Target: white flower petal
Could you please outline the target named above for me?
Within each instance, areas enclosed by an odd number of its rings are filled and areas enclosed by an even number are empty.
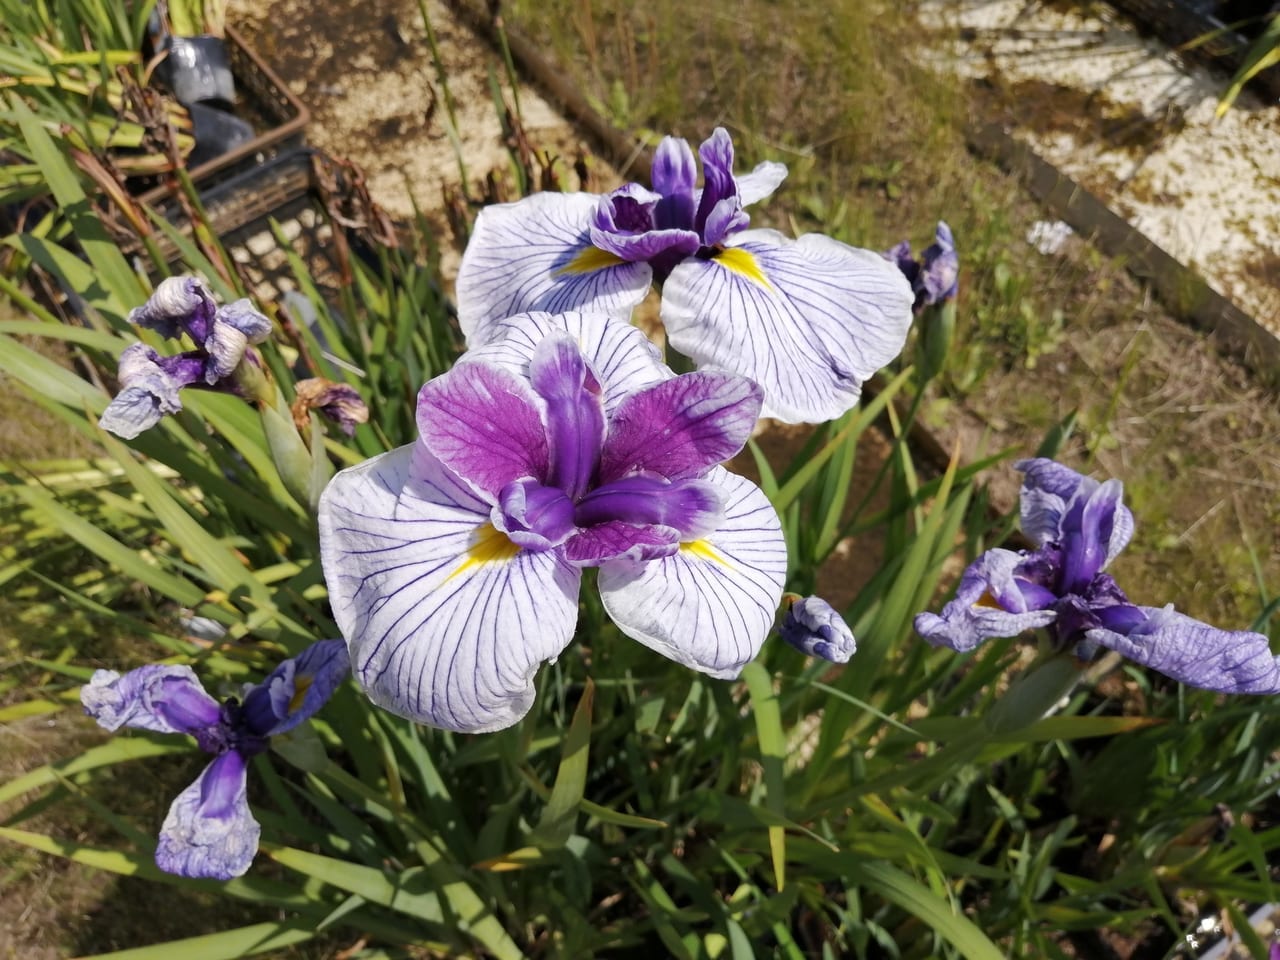
[[[653,272],[645,262],[628,263],[591,245],[589,231],[591,218],[601,198],[593,194],[538,193],[517,202],[486,207],[480,212],[460,266],[455,290],[459,322],[469,345],[484,344],[491,338],[490,325],[514,314],[542,310],[558,313],[572,309],[613,314],[626,314],[647,295]]]
[[[601,382],[606,416],[610,415],[624,396],[673,377],[673,373],[662,361],[658,349],[628,320],[602,314],[571,311],[559,314],[540,312],[524,313],[497,321],[490,328],[490,342],[467,351],[459,362],[481,361],[501,366],[524,377],[528,377],[528,364],[538,343],[551,332],[567,331],[576,341]]]
[[[420,445],[403,447],[337,474],[322,496],[319,511],[321,554],[335,618],[349,645],[354,676],[373,701],[392,712],[426,724],[466,732],[485,732],[510,726],[524,716],[534,699],[533,679],[540,663],[557,657],[575,632],[580,574],[553,552],[520,551],[489,524],[489,507],[467,491]]]
[[[759,651],[773,624],[786,575],[787,555],[779,519],[765,495],[751,482],[717,466],[706,477],[726,494],[726,516],[720,527],[706,539],[683,545],[675,556],[640,564],[623,560],[602,565],[598,581],[606,611],[624,633],[673,660],[716,677],[733,679]]]
[[[814,233],[792,241],[773,230],[752,230],[737,235],[730,246],[709,260],[691,258],[678,265],[664,284],[661,313],[671,345],[701,365],[716,366],[754,379],[766,391],[762,415],[790,422],[821,422],[838,417],[857,402],[863,382],[901,352],[911,321],[912,291],[898,268],[873,251],[861,250]]]
[[[785,164],[771,161],[764,161],[757,165],[751,172],[734,176],[742,206],[749,206],[767,198],[772,195],[785,179],[788,174],[788,169]]]

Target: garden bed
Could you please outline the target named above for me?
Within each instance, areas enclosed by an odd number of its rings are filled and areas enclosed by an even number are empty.
[[[1036,352],[1017,356],[1010,369],[993,369],[966,397],[963,409],[946,395],[931,414],[939,433],[965,433],[968,451],[1007,444],[1029,453],[1045,428],[1073,406],[1084,410],[1086,421],[1072,455],[1102,471],[1137,479],[1132,488],[1153,503],[1177,490],[1169,475],[1195,490],[1169,509],[1167,526],[1145,527],[1152,583],[1168,580],[1167,570],[1188,550],[1198,560],[1207,545],[1230,543],[1232,523],[1266,532],[1266,498],[1280,488],[1266,446],[1278,435],[1264,408],[1273,398],[1249,382],[1248,376],[1150,305],[1122,270],[1083,249],[1069,251],[1065,267],[1054,261],[1029,261],[1059,276],[1046,285],[1058,293],[1072,282],[1071,328],[1037,343]],[[269,3],[254,26],[254,43],[270,50],[292,84],[323,99],[320,137],[335,153],[360,154],[371,163],[370,188],[390,207],[402,202],[401,180],[408,171],[425,171],[414,182],[419,197],[429,202],[454,173],[453,156],[441,123],[445,108],[433,94],[423,38],[414,25],[412,4],[395,4],[393,13],[353,11],[351,19],[298,25]],[[485,79],[468,88],[456,80],[459,115],[474,108],[477,119],[466,123],[467,158],[505,158],[496,122],[481,124],[479,115],[490,115],[482,47],[464,43],[465,31],[439,18],[436,24],[445,54]],[[928,233],[942,203],[913,201],[905,211],[880,198],[878,184],[858,196],[884,220],[857,241],[884,246],[908,230],[916,242]],[[63,925],[52,917],[91,910],[95,892],[84,888],[73,896],[33,898],[19,918],[23,924],[41,923],[54,933]],[[533,127],[545,103],[526,87],[519,95],[528,128],[542,131],[567,154],[577,149],[581,134],[563,121]],[[769,209],[771,217],[804,221],[814,207],[802,160],[791,185],[792,199]],[[1014,183],[1006,189],[1018,228],[1039,212]],[[113,945],[141,943],[157,903],[151,899],[145,915]],[[679,132],[696,139],[719,115],[687,118]],[[1232,619],[1238,612],[1211,608],[1220,598],[1196,597],[1205,618]],[[977,287],[988,265],[975,250],[964,281]],[[1273,542],[1260,544],[1265,569],[1275,572],[1280,553]],[[1105,310],[1107,297],[1126,302],[1128,313],[1120,317]],[[712,83],[701,63],[683,81]],[[982,190],[1002,188],[988,171],[978,180]],[[850,581],[824,585],[834,594],[858,586]],[[603,105],[599,90],[584,81],[577,86]],[[962,223],[961,237],[979,237],[976,223]],[[109,903],[136,899],[122,885]],[[334,71],[335,58],[347,57],[353,69]],[[356,78],[370,79],[372,87],[357,96]],[[482,176],[484,160],[472,160],[471,175]],[[1009,246],[1021,258],[1033,257],[1023,244]],[[193,930],[155,931],[149,939]],[[1097,301],[1080,295],[1079,286],[1093,290]],[[101,949],[105,942],[76,945],[78,949]],[[390,70],[378,57],[393,50]],[[1099,400],[1089,394],[1109,389],[1115,392]],[[1234,476],[1223,476],[1223,460],[1230,462]]]

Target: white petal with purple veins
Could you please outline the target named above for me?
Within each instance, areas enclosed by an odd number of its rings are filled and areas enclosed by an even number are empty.
[[[1103,628],[1089,630],[1085,635],[1088,641],[1108,648],[1185,684],[1225,693],[1271,694],[1280,692],[1280,660],[1272,654],[1267,637],[1259,632],[1221,630],[1177,612],[1169,605],[1164,608],[1140,607],[1148,619],[1124,634]]]
[[[734,678],[759,651],[773,623],[786,574],[787,554],[778,516],[764,494],[749,481],[716,466],[706,477],[726,494],[726,513],[724,523],[707,538],[682,545],[676,555],[642,564],[619,560],[600,567],[599,584],[606,611],[624,633],[679,663],[720,678]]]
[[[322,497],[319,510],[321,553],[335,618],[349,646],[354,676],[375,704],[419,722],[465,732],[485,732],[510,726],[526,714],[534,698],[533,678],[541,662],[556,658],[570,640],[576,624],[579,573],[555,552],[520,550],[490,524],[489,507],[468,493],[421,445],[400,448],[337,474]]]
[[[739,174],[735,177],[742,206],[748,206],[761,201],[772,195],[785,179],[788,174],[788,169],[785,164],[769,161],[758,164],[750,173]]]
[[[561,314],[538,312],[520,314],[497,321],[491,327],[491,339],[486,345],[470,350],[460,358],[459,364],[480,361],[496,365],[527,378],[529,362],[538,343],[549,333],[566,330],[574,338],[601,382],[605,412],[608,417],[620,401],[629,394],[672,377],[674,373],[663,363],[657,348],[628,320],[597,313],[569,312]]]
[[[766,391],[763,414],[788,422],[820,422],[838,417],[857,402],[863,382],[901,352],[911,320],[912,290],[898,268],[875,252],[857,249],[821,235],[808,234],[793,242],[773,230],[755,230],[741,233],[712,259],[691,258],[678,265],[664,284],[661,313],[671,345],[700,364],[718,367],[753,379]]]
[[[589,227],[600,198],[593,194],[539,193],[517,202],[486,207],[478,216],[459,269],[456,292],[459,322],[470,346],[489,342],[493,324],[513,314],[544,310],[555,313],[571,310],[623,314],[643,300],[649,288],[653,271],[646,263],[628,263],[591,245]]]

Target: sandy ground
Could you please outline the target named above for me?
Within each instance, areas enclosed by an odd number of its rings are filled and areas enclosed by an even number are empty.
[[[938,49],[937,67],[999,86],[1007,93],[1022,136],[1041,156],[1095,192],[1169,254],[1200,271],[1212,286],[1279,336],[1280,327],[1280,105],[1265,105],[1247,92],[1219,122],[1213,116],[1226,79],[1201,67],[1185,64],[1158,41],[1144,38],[1120,15],[1099,3],[1100,17],[1028,0],[925,0],[921,14],[930,25],[947,27],[957,39],[949,48]]]
[[[317,17],[312,0],[272,0],[240,8],[236,24],[314,114],[307,131],[308,144],[352,161],[365,170],[371,196],[395,217],[412,218],[415,203],[426,212],[444,208],[446,192],[456,190],[465,175],[476,196],[483,193],[480,183],[494,170],[500,175],[511,167],[492,92],[496,82],[510,106],[515,107],[500,59],[489,46],[453,17],[445,3],[429,0],[426,5],[447,83],[442,83],[433,59],[430,39],[416,0],[369,0],[350,9],[329,9]],[[573,126],[536,91],[526,85],[519,88],[519,112],[530,143],[560,160],[567,190],[580,186],[572,170],[575,159],[590,152]],[[609,189],[619,178],[601,159],[591,157],[591,189]],[[449,278],[455,272],[459,252],[446,245],[441,267]]]

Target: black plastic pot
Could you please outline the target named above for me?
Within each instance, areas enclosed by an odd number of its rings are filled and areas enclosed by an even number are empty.
[[[233,114],[205,102],[196,102],[187,106],[192,121],[195,146],[188,160],[189,166],[194,167],[228,153],[254,140],[255,131],[249,123]]]
[[[198,103],[212,103],[229,110],[235,102],[235,84],[226,42],[218,37],[204,35],[192,37],[169,36],[163,39],[162,46],[169,53],[159,68],[161,78],[172,91],[179,102],[188,106]]]

